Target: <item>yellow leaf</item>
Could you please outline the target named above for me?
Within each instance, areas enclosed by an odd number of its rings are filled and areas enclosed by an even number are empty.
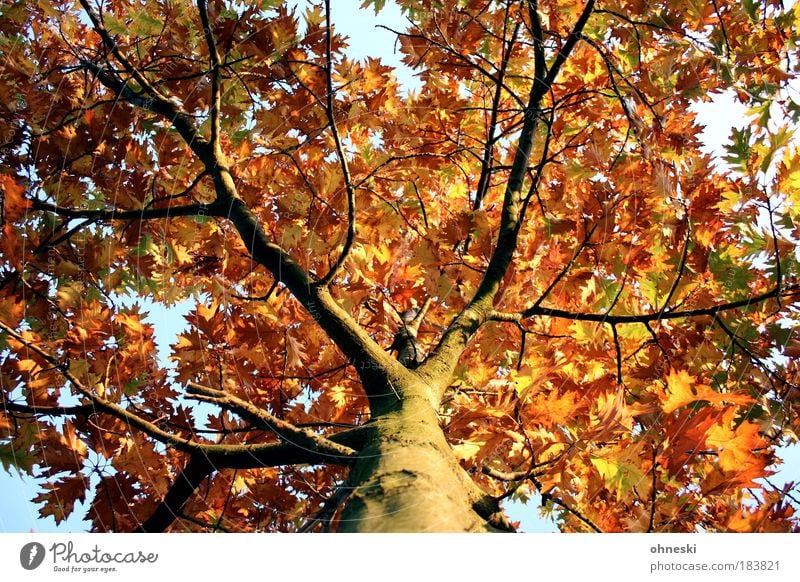
[[[121,325],[129,332],[133,335],[138,336],[144,335],[149,329],[139,320],[138,316],[134,316],[122,313],[118,313],[115,317],[115,322]]]
[[[17,362],[17,368],[22,372],[28,372],[30,373],[40,368],[38,364],[34,360],[30,359],[22,359]]]
[[[473,442],[466,442],[459,444],[453,446],[453,450],[457,458],[464,461],[468,461],[476,457],[482,446]]]

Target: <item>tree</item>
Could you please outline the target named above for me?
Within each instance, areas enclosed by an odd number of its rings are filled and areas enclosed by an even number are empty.
[[[45,479],[41,513],[62,521],[88,495],[93,530],[513,531],[501,504],[537,492],[563,531],[798,531],[796,484],[771,481],[782,446],[795,442],[800,421],[798,238],[800,163],[795,142],[798,10],[779,1],[500,0],[400,0],[408,24],[394,31],[404,60],[418,75],[422,87],[407,92],[380,59],[349,60],[330,0],[290,8],[280,2],[129,0],[6,2],[0,19],[2,202],[0,301],[3,465]],[[726,92],[751,109],[749,123],[733,131],[723,165],[702,150],[694,105]],[[147,305],[196,302],[172,351],[170,368],[157,358]],[[364,0],[364,8],[380,10],[385,1]]]

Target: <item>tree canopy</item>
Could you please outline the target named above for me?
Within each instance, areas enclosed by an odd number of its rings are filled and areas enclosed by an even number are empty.
[[[0,462],[45,480],[40,513],[63,521],[80,500],[90,500],[87,518],[95,531],[286,531],[346,528],[371,512],[391,514],[389,474],[429,479],[434,469],[402,467],[396,447],[433,446],[430,459],[453,456],[442,489],[463,488],[473,511],[493,529],[514,529],[501,514],[504,500],[526,500],[536,491],[562,531],[797,531],[798,484],[771,479],[800,429],[800,282],[800,159],[794,133],[800,115],[798,41],[800,9],[776,0],[396,0],[406,19],[391,32],[420,86],[409,90],[380,58],[349,59],[333,2],[117,0],[6,1],[0,9],[0,187],[3,194],[0,251]],[[725,94],[748,107],[748,118],[732,132],[722,157],[704,151],[695,105]],[[147,305],[193,303],[167,365],[157,357]],[[385,529],[451,529],[463,526],[410,521],[386,523]],[[386,0],[364,0],[362,9],[379,11]]]

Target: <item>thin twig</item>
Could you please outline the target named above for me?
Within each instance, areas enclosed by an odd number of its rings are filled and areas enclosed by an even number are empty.
[[[355,189],[353,185],[347,159],[341,141],[335,117],[334,104],[334,92],[332,79],[333,71],[332,39],[333,35],[330,0],[325,0],[326,22],[326,59],[325,74],[327,86],[325,107],[329,122],[329,126],[332,134],[345,186],[347,202],[347,230],[345,242],[338,258],[326,275],[319,280],[318,284],[324,286],[329,284],[341,269],[353,246],[355,239],[357,226],[356,221]]]

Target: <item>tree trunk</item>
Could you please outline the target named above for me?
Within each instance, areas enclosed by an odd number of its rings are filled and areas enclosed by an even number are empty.
[[[411,396],[406,393],[402,403],[397,403],[395,408],[377,416],[373,421],[377,435],[361,452],[351,471],[347,484],[352,489],[341,515],[338,530],[344,532],[480,532],[510,530],[495,501],[481,491],[459,464],[441,429],[438,416],[425,395]]]

